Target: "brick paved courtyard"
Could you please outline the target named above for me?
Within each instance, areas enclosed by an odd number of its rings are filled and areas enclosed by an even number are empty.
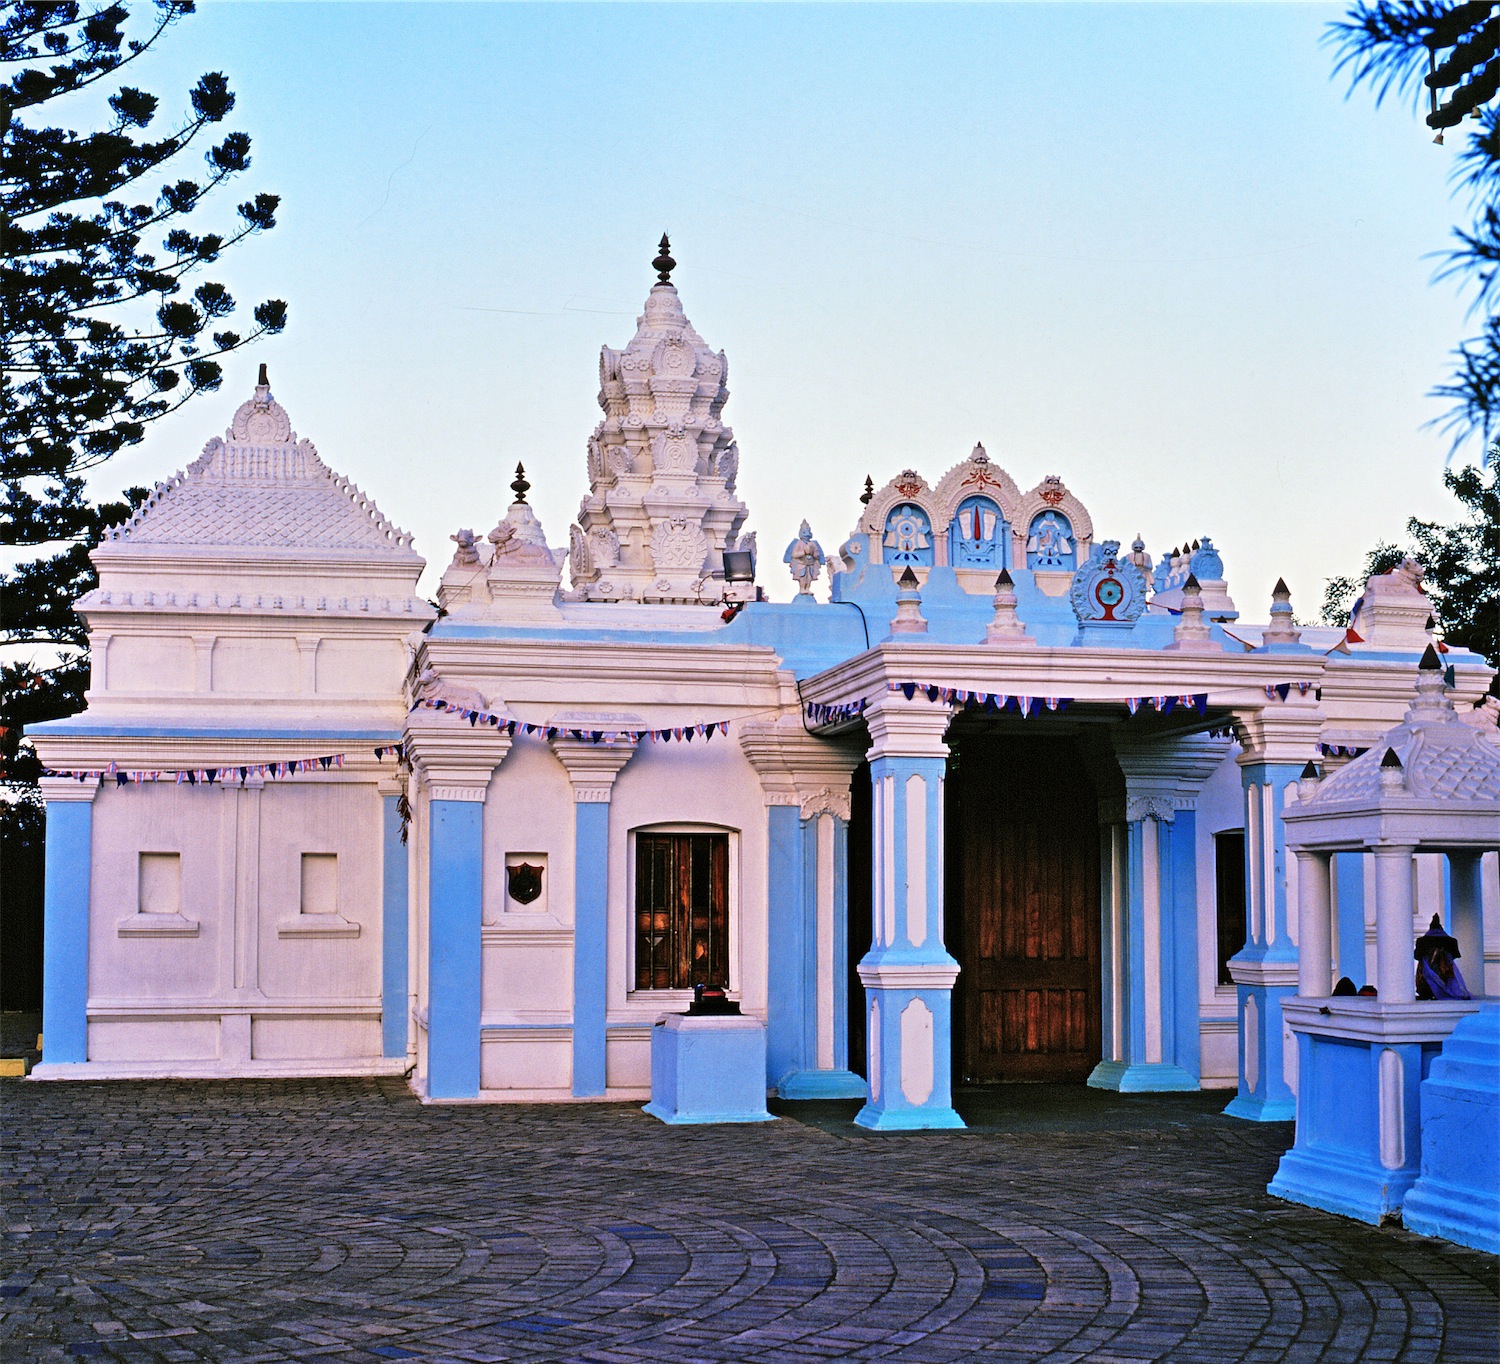
[[[1271,1200],[1263,1190],[1291,1130],[1219,1117],[1225,1095],[1121,1096],[1038,1085],[971,1094],[959,1104],[975,1125],[966,1133],[868,1135],[848,1124],[854,1105],[797,1105],[783,1122],[744,1128],[668,1129],[629,1106],[421,1107],[397,1081],[45,1084],[3,1082],[5,1243],[0,1354],[7,1361],[59,1358],[266,1360],[1101,1360],[1495,1360],[1498,1332],[1495,1259],[1395,1230],[1376,1230]]]

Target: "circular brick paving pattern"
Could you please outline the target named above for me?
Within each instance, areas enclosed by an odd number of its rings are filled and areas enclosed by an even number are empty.
[[[968,1096],[969,1132],[871,1135],[848,1124],[855,1105],[784,1105],[785,1121],[750,1127],[669,1129],[630,1106],[423,1107],[393,1081],[90,1084],[7,1083],[3,1089],[6,1185],[0,1353],[6,1359],[782,1361],[787,1359],[1312,1361],[1493,1360],[1500,1321],[1495,1258],[1391,1229],[1378,1230],[1270,1199],[1263,1190],[1291,1130],[1222,1118],[1223,1095],[1117,1096],[1035,1086]]]

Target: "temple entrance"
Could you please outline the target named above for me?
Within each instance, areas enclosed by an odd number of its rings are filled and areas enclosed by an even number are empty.
[[[965,734],[947,783],[946,923],[949,949],[962,965],[953,1000],[955,1078],[971,1081],[1083,1081],[1101,1058],[1101,1004],[1099,834],[1096,793],[1073,739],[1002,735]]]

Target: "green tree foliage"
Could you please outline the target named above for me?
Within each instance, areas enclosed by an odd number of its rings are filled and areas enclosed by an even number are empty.
[[[1391,92],[1425,96],[1430,108],[1425,121],[1440,132],[1466,122],[1469,127],[1454,170],[1472,205],[1472,221],[1454,229],[1456,244],[1447,254],[1439,277],[1457,279],[1472,288],[1474,309],[1487,314],[1480,334],[1462,342],[1454,351],[1452,376],[1431,391],[1451,405],[1437,423],[1451,433],[1455,446],[1476,435],[1487,445],[1500,424],[1500,318],[1493,309],[1500,298],[1500,115],[1494,100],[1500,85],[1500,18],[1488,0],[1360,0],[1328,32],[1338,54],[1337,70],[1349,72],[1353,86],[1369,84],[1380,101]]]
[[[1500,662],[1500,446],[1491,446],[1483,469],[1472,465],[1444,472],[1445,483],[1465,509],[1466,517],[1448,526],[1412,518],[1407,522],[1408,547],[1382,543],[1367,554],[1363,573],[1359,578],[1337,577],[1327,581],[1322,612],[1326,625],[1348,626],[1350,608],[1368,576],[1387,571],[1408,555],[1419,560],[1427,571],[1423,587],[1431,598],[1446,642],[1472,650],[1494,663]],[[1500,696],[1499,675],[1492,689]]]
[[[222,73],[205,74],[188,93],[184,112],[160,127],[157,98],[122,81],[169,27],[195,10],[191,0],[155,0],[148,19],[133,22],[124,4],[21,3],[0,13],[0,291],[0,545],[65,547],[22,566],[4,580],[0,633],[8,646],[43,645],[62,650],[66,663],[50,670],[7,660],[0,671],[0,760],[16,778],[17,725],[78,710],[87,676],[85,633],[68,603],[96,582],[87,552],[145,493],[132,489],[124,503],[91,506],[85,494],[85,473],[143,438],[147,425],[222,382],[219,358],[285,326],[286,307],[277,299],[255,305],[248,330],[232,326],[239,306],[224,286],[202,276],[232,245],[274,226],[278,198],[263,192],[239,204],[233,219],[212,216],[214,193],[250,167],[250,139],[241,131],[216,132],[236,103]],[[54,124],[88,108],[94,98],[108,113],[83,132]],[[202,171],[192,174],[194,146],[203,147]]]

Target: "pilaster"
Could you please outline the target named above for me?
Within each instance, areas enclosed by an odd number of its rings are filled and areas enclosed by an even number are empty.
[[[614,781],[635,751],[634,742],[622,738],[596,744],[583,740],[558,736],[550,744],[573,785],[575,821],[574,988],[572,1093],[577,1097],[603,1097],[607,1087],[606,1040],[607,996],[609,811]]]
[[[388,1058],[407,1056],[410,1013],[408,974],[409,942],[408,852],[407,833],[402,816],[400,787],[395,781],[382,781],[379,786],[382,803],[382,1054]]]
[[[849,744],[808,735],[798,716],[742,725],[738,737],[743,751],[760,778],[767,809],[768,855],[768,995],[767,1080],[783,1099],[866,1097],[866,1083],[848,1068],[847,985],[842,964],[847,955],[847,832],[850,778],[861,754]]]
[[[1297,781],[1307,762],[1316,760],[1323,716],[1315,704],[1293,692],[1288,698],[1237,716],[1244,747],[1238,756],[1245,798],[1245,835],[1247,938],[1245,947],[1230,960],[1230,973],[1237,987],[1240,1029],[1239,1093],[1224,1112],[1262,1122],[1294,1119],[1297,1104],[1285,1066],[1290,1034],[1282,1022],[1281,1003],[1297,991],[1297,954],[1289,914],[1287,862],[1282,818],[1287,788]]]
[[[943,945],[943,786],[948,750],[943,738],[949,717],[945,710],[890,694],[866,711],[872,739],[870,754],[874,825],[873,930],[871,950],[858,966],[867,999],[869,1100],[854,1121],[877,1131],[964,1126],[951,1103],[951,991],[960,967]]]
[[[45,1064],[50,1065],[87,1062],[87,1017],[92,827],[92,803],[99,789],[97,782],[45,777],[39,782],[46,805],[44,896],[43,1035]]]
[[[1199,736],[1173,741],[1136,741],[1119,734],[1114,751],[1127,786],[1121,808],[1104,810],[1102,949],[1106,990],[1104,1036],[1106,1057],[1089,1077],[1090,1086],[1132,1092],[1198,1089],[1200,1082],[1198,1010],[1196,805],[1201,788],[1229,751],[1226,742]]]
[[[439,712],[419,712],[408,718],[407,749],[422,785],[428,825],[428,876],[427,899],[428,966],[427,995],[428,1041],[427,1094],[430,1099],[477,1098],[480,1083],[483,862],[483,811],[489,781],[511,747],[511,739],[492,728],[481,729]]]

